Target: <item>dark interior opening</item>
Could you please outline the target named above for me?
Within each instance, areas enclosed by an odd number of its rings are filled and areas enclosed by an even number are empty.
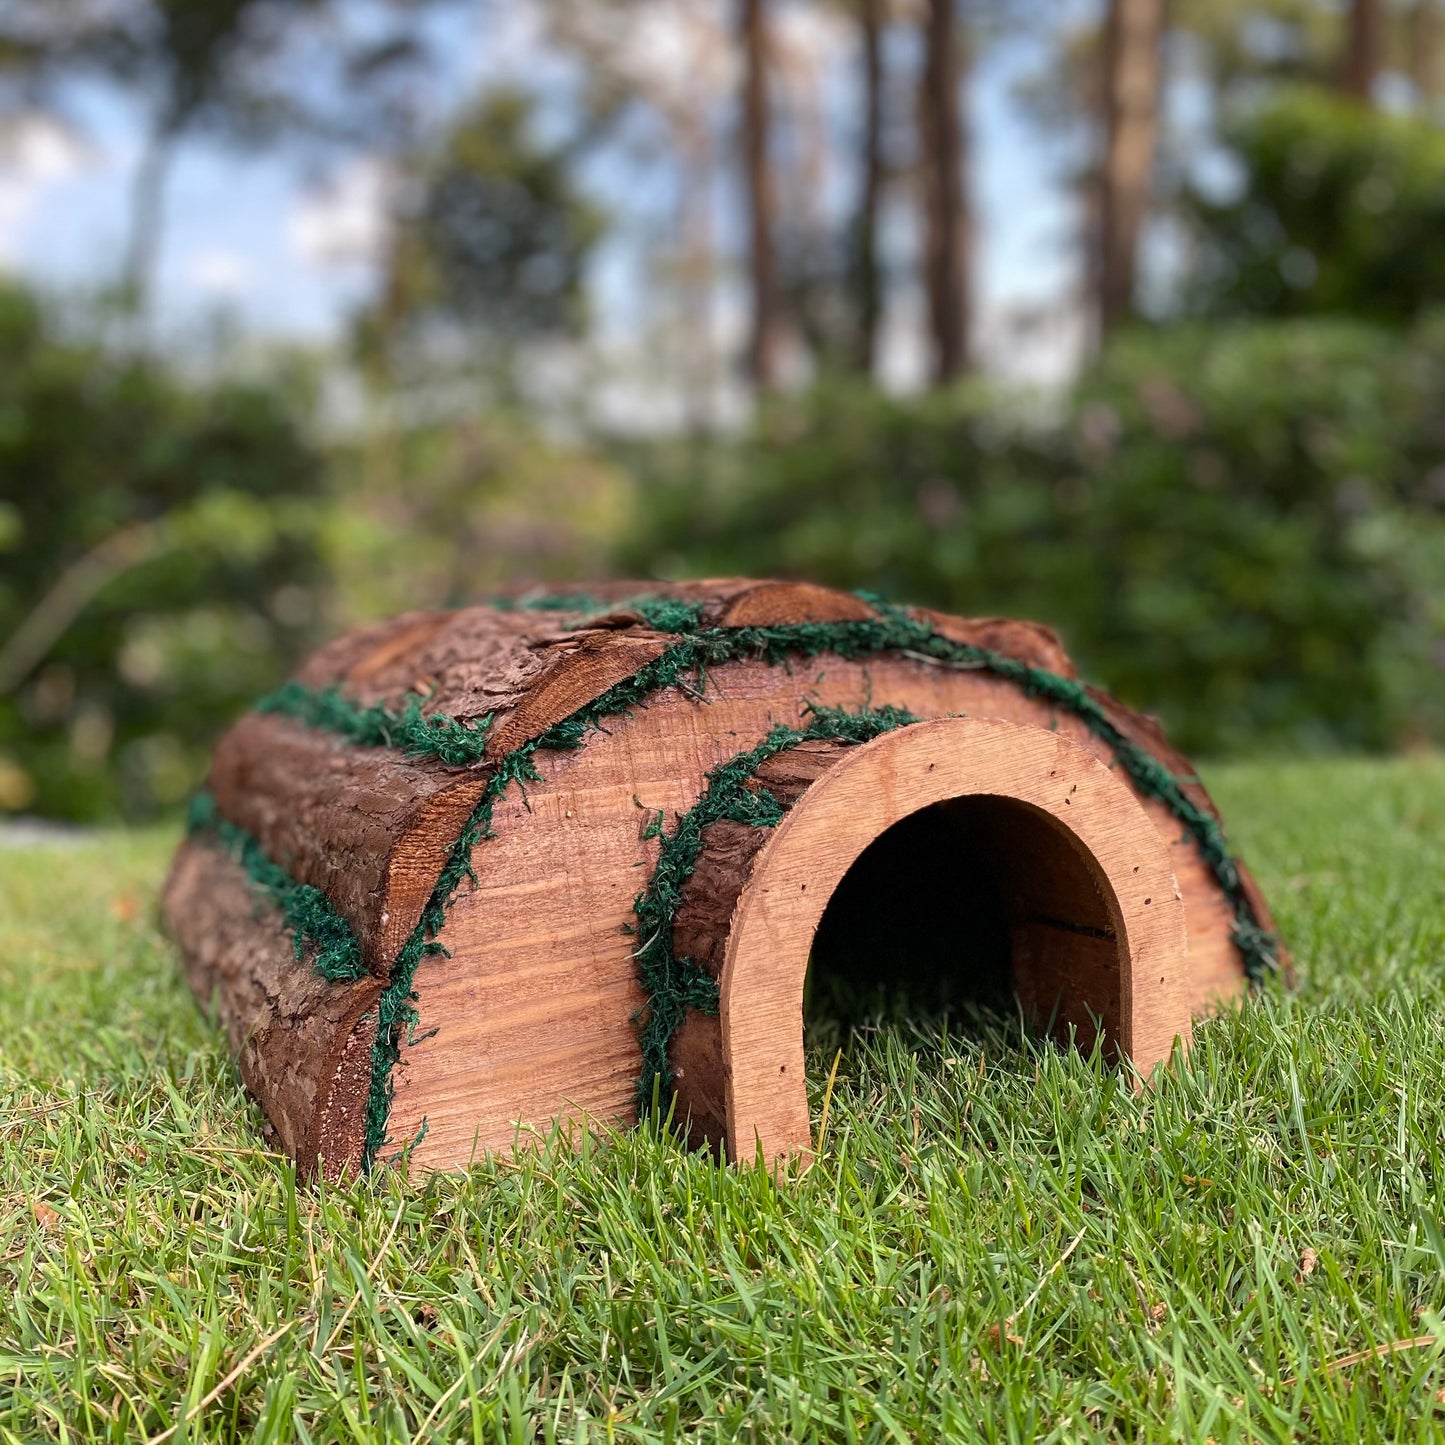
[[[1065,1036],[1073,1023],[1080,1044],[1091,1045],[1098,1020],[1111,1033],[1120,1013],[1120,963],[1106,883],[1097,864],[1074,835],[1051,815],[1014,798],[970,796],[932,805],[900,820],[865,848],[832,894],[814,938],[805,993],[805,1022],[812,1027],[826,1019],[848,1027],[885,1017],[942,1015],[959,1017],[1021,1008],[1032,1024]]]

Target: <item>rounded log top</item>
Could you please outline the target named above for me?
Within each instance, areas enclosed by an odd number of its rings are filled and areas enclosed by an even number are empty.
[[[683,617],[696,630],[819,626],[880,621],[880,606],[862,597],[813,584],[745,579],[717,579],[682,583],[609,582],[578,591],[537,591],[451,612],[410,613],[341,636],[312,655],[297,673],[297,681],[311,688],[337,687],[362,704],[395,703],[412,694],[424,694],[423,712],[471,721],[488,714],[494,719],[487,755],[497,758],[658,656],[676,636],[670,625]],[[993,618],[963,619],[921,608],[891,609],[955,642],[988,649],[1072,680],[1077,674],[1056,633],[1041,624]]]

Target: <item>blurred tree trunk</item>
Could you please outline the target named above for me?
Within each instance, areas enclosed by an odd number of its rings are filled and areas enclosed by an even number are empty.
[[[1106,146],[1099,195],[1098,291],[1097,302],[1098,335],[1102,341],[1131,311],[1134,297],[1139,237],[1148,202],[1158,134],[1165,0],[1110,0],[1105,33],[1105,73],[1104,98]]]
[[[770,117],[768,86],[769,45],[764,0],[740,0],[740,28],[745,68],[743,131],[744,159],[750,222],[750,259],[753,317],[748,356],[748,371],[757,389],[767,390],[776,384],[779,319],[774,232],[774,195],[769,153]]]
[[[1418,104],[1425,110],[1432,108],[1440,96],[1441,88],[1440,52],[1442,36],[1441,14],[1437,0],[1417,0],[1410,14],[1409,35],[1410,74],[1416,90]]]
[[[962,69],[955,0],[928,0],[925,22],[925,62],[920,104],[921,163],[926,215],[925,273],[933,347],[933,381],[941,385],[958,376],[968,363],[970,308],[967,282],[969,227],[963,180],[965,143],[960,102]]]
[[[708,431],[714,411],[716,377],[713,314],[713,296],[716,277],[716,258],[711,197],[714,157],[707,119],[700,107],[683,106],[675,114],[681,163],[677,226],[680,243],[677,253],[680,359],[685,392],[684,403],[688,429],[699,437]]]
[[[883,110],[883,80],[881,34],[883,0],[859,0],[859,16],[863,53],[865,113],[862,140],[862,185],[857,226],[856,265],[858,345],[856,364],[861,372],[871,377],[875,365],[878,327],[882,308],[882,293],[878,257],[879,214],[884,177],[882,150]]]
[[[1343,87],[1348,94],[1367,105],[1372,103],[1374,86],[1381,64],[1384,16],[1382,0],[1350,0],[1346,51],[1343,68]]]
[[[144,309],[158,254],[163,229],[165,190],[180,127],[168,121],[160,121],[146,139],[131,183],[127,232],[119,281],[120,304],[127,314],[136,315]]]

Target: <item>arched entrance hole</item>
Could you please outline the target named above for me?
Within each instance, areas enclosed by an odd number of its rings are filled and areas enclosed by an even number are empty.
[[[1090,1048],[1102,1023],[1107,1046],[1117,1034],[1122,1008],[1123,957],[1112,892],[1098,863],[1068,828],[1041,809],[1013,797],[970,795],[934,803],[902,818],[870,843],[847,871],[826,904],[811,950],[806,996],[808,1016],[835,1016],[845,1027],[893,1005],[924,1013],[958,1014],[972,1008],[999,1011],[1018,1005],[1031,1025],[1067,1039],[1071,1027],[1080,1047]]]

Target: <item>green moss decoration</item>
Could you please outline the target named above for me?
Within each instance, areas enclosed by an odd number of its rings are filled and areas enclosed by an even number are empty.
[[[636,1096],[640,1113],[671,1096],[673,1083],[668,1057],[670,1041],[690,1007],[716,1015],[719,989],[715,981],[689,958],[676,956],[673,945],[673,927],[685,882],[694,871],[701,850],[703,829],[722,819],[756,827],[773,827],[784,817],[784,809],[767,789],[746,786],[762,762],[808,741],[827,740],[861,743],[920,720],[905,710],[887,707],[853,713],[841,709],[809,708],[810,721],[799,729],[777,724],[761,742],[708,772],[706,791],[691,809],[680,815],[672,833],[663,832],[659,856],[647,889],[635,901],[639,944],[634,953],[648,1001],[641,1018],[642,1071]]]
[[[391,747],[410,757],[433,757],[451,766],[467,766],[482,761],[491,721],[490,714],[474,723],[464,723],[443,714],[424,714],[425,694],[409,693],[399,711],[380,705],[364,706],[346,698],[335,687],[317,691],[291,681],[255,703],[257,712],[284,715],[315,729],[331,732],[361,747]]]
[[[254,887],[281,910],[286,925],[292,932],[296,959],[301,962],[307,945],[315,948],[314,970],[329,981],[355,981],[367,974],[360,946],[348,922],[335,910],[323,892],[311,885],[299,883],[267,856],[254,836],[221,817],[212,794],[202,791],[192,799],[188,814],[188,830],[193,834],[211,834],[244,869]]]

